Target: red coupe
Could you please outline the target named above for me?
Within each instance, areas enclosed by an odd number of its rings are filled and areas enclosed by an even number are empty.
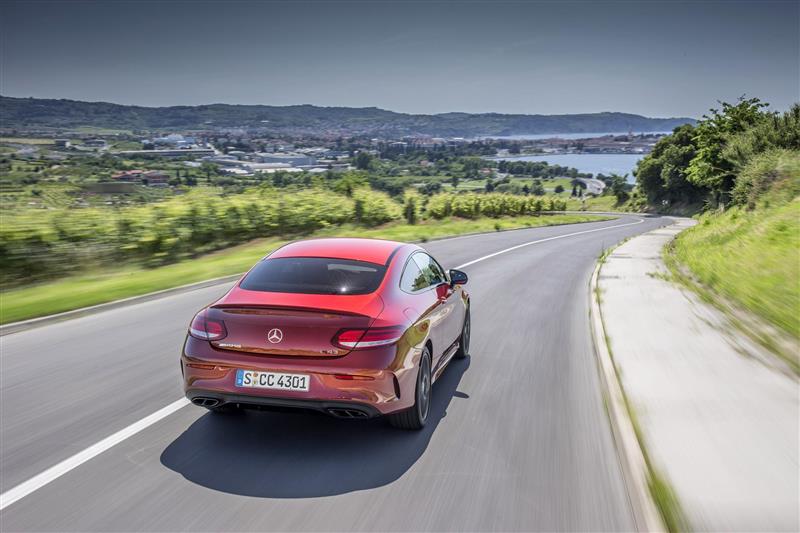
[[[470,337],[470,300],[463,286],[467,281],[466,273],[456,270],[445,271],[425,250],[415,245],[383,240],[334,238],[300,241],[285,245],[258,262],[227,294],[198,313],[191,322],[180,360],[186,396],[195,404],[219,413],[240,408],[313,409],[341,418],[369,418],[385,414],[395,427],[420,430],[425,424],[431,404],[431,387],[453,357],[467,357]]]

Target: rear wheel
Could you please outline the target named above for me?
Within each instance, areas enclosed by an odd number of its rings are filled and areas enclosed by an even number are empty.
[[[431,378],[431,356],[427,345],[423,350],[417,380],[415,392],[415,404],[410,408],[401,412],[388,415],[389,422],[394,426],[401,429],[416,430],[422,429],[425,425],[430,409],[432,381]]]
[[[454,358],[462,359],[468,356],[471,330],[470,315],[469,307],[467,309],[461,334],[459,338],[459,345]]]

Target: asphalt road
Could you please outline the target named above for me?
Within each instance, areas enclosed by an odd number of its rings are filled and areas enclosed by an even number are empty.
[[[0,511],[0,530],[106,531],[155,530],[383,530],[633,530],[634,524],[601,396],[588,321],[588,281],[599,252],[622,239],[668,223],[666,219],[623,216],[618,220],[463,237],[429,243],[425,247],[448,268],[524,243],[600,228],[606,229],[534,243],[469,265],[473,328],[470,358],[453,362],[435,386],[429,425],[420,433],[392,429],[384,421],[344,421],[313,414],[248,413],[218,417],[190,404]],[[0,337],[0,491],[4,492],[182,397],[178,356],[187,324],[195,311],[227,290],[227,283]]]

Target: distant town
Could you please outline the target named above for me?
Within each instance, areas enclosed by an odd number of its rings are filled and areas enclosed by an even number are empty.
[[[403,153],[416,150],[433,150],[458,148],[497,158],[512,158],[529,155],[600,154],[648,154],[663,133],[608,134],[583,138],[565,138],[555,135],[532,139],[518,139],[506,137],[471,139],[460,137],[343,138],[303,137],[288,139],[260,136],[257,132],[235,131],[176,133],[160,135],[113,134],[101,135],[78,132],[26,132],[27,137],[41,140],[39,146],[52,143],[53,150],[48,150],[43,157],[56,160],[73,155],[101,156],[109,155],[128,160],[161,158],[181,160],[187,168],[200,168],[204,163],[213,164],[220,175],[244,177],[281,172],[301,172],[318,173],[353,169],[352,157],[360,151],[378,157],[384,152]],[[111,181],[141,183],[158,186],[167,184],[171,176],[156,171],[126,170],[110,176]],[[13,137],[17,132],[6,132],[1,142],[24,156],[32,147],[21,137]]]

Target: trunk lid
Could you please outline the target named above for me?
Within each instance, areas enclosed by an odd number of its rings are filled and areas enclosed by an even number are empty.
[[[345,355],[352,350],[333,344],[333,337],[343,328],[368,328],[383,309],[382,300],[376,294],[355,296],[337,295],[307,295],[272,293],[244,290],[237,287],[208,310],[210,318],[224,321],[228,336],[218,341],[211,341],[212,345],[219,349],[267,355],[313,357],[337,357]]]

